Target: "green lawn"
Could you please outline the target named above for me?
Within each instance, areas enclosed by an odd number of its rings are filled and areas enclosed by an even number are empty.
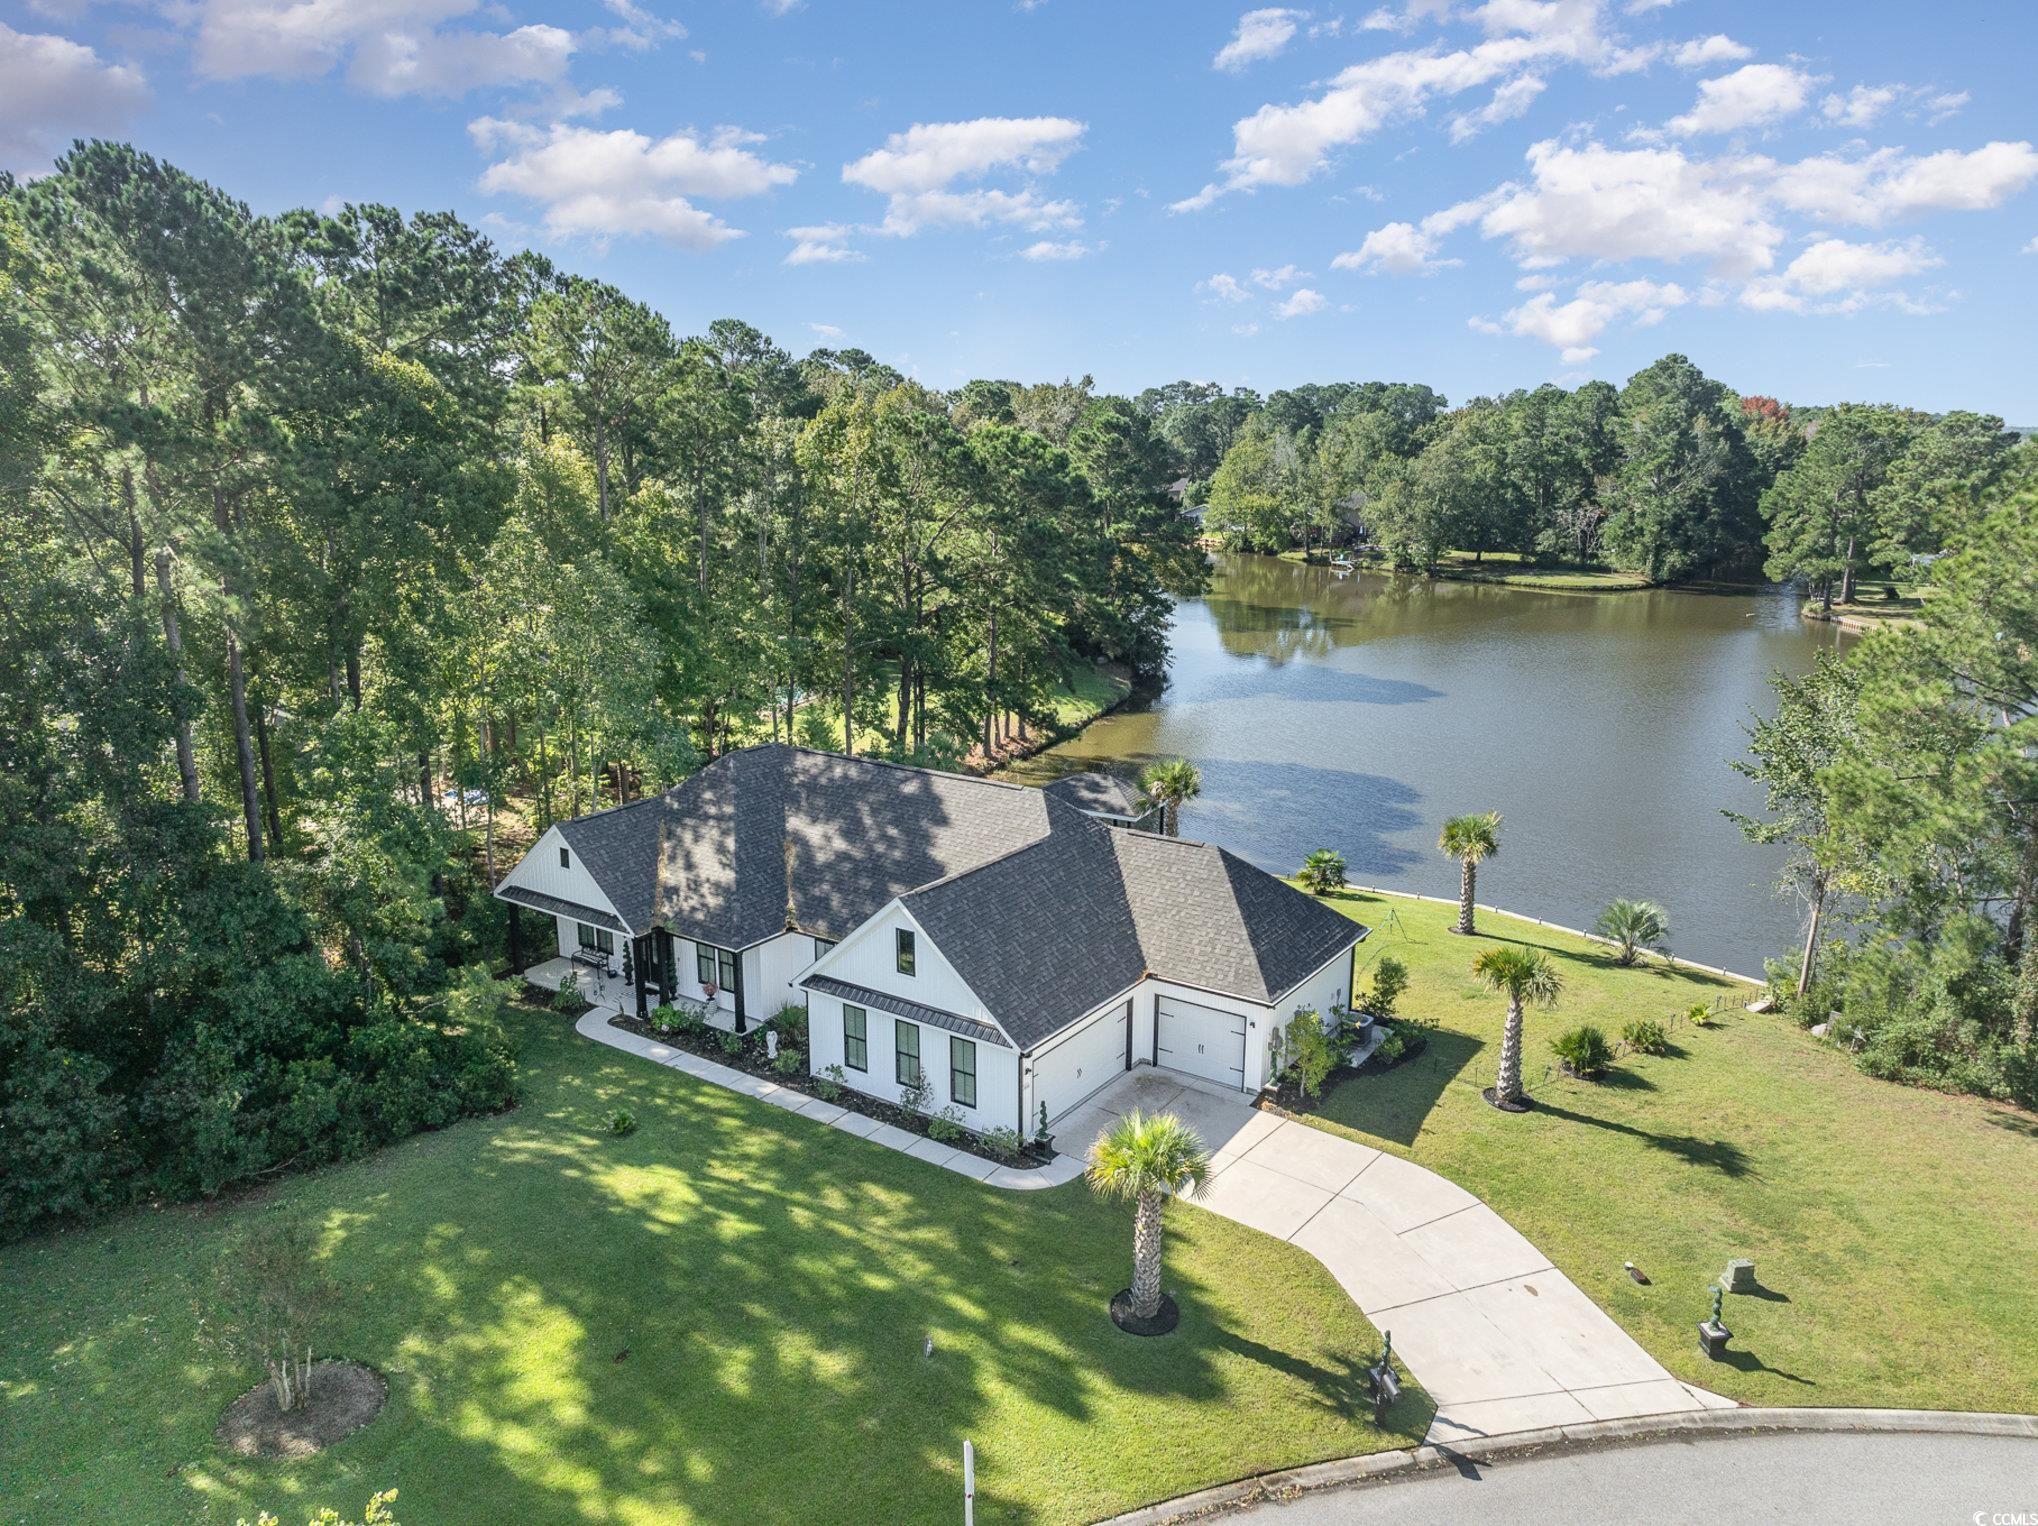
[[[1472,552],[1456,551],[1446,553],[1438,562],[1439,577],[1548,591],[1593,592],[1639,591],[1656,586],[1644,575],[1607,568],[1538,563],[1514,553],[1488,552],[1476,562]]]
[[[397,1486],[404,1521],[956,1520],[962,1440],[978,1446],[981,1521],[1080,1522],[1239,1475],[1398,1444],[1425,1430],[1432,1407],[1411,1389],[1384,1436],[1366,1418],[1360,1373],[1379,1339],[1320,1266],[1301,1251],[1194,1208],[1170,1208],[1168,1279],[1185,1311],[1173,1337],[1146,1341],[1116,1332],[1104,1304],[1129,1279],[1130,1217],[1076,1184],[1040,1194],[1004,1193],[571,1036],[558,1019],[526,1013],[528,1099],[513,1113],[460,1126],[223,1208],[154,1211],[0,1251],[0,1516],[53,1521],[227,1519],[268,1506],[290,1518],[323,1501],[358,1510],[372,1490]],[[230,1227],[250,1215],[289,1210],[321,1218],[348,1300],[332,1349],[388,1373],[392,1403],[370,1427],[310,1463],[250,1465],[225,1458],[210,1441],[217,1415],[251,1376],[214,1367],[193,1342],[193,1322]],[[642,1124],[629,1139],[606,1137],[600,1122],[621,1104]]]
[[[1382,1075],[1360,1073],[1325,1096],[1315,1122],[1428,1165],[1486,1198],[1674,1373],[1750,1403],[2038,1410],[2038,1120],[2014,1109],[1877,1082],[1784,1019],[1739,1011],[1711,1029],[1677,1031],[1675,1054],[1629,1059],[1598,1085],[1551,1075],[1550,1038],[1582,1020],[1598,1023],[1616,1040],[1621,1024],[1748,988],[1659,964],[1621,971],[1591,942],[1482,911],[1480,938],[1447,933],[1454,907],[1351,893],[1336,904],[1377,930],[1359,950],[1362,964],[1389,952],[1409,964],[1414,980],[1401,1010],[1434,1015],[1441,1024],[1424,1055]],[[1552,950],[1566,985],[1557,1007],[1528,1016],[1525,1069],[1538,1105],[1529,1115],[1501,1115],[1479,1097],[1492,1082],[1505,1006],[1470,977],[1471,958],[1494,938]],[[1733,1255],[1754,1258],[1764,1294],[1728,1299],[1725,1316],[1741,1355],[1726,1366],[1698,1354],[1693,1325],[1708,1309],[1707,1287]],[[1654,1283],[1633,1285],[1621,1265],[1633,1259]]]

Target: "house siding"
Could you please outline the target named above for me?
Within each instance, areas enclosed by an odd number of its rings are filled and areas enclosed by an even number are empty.
[[[847,1071],[843,1049],[843,1000],[817,992],[809,994],[810,1068],[816,1075],[835,1065],[845,1065],[844,1080],[854,1090],[896,1105],[900,1090],[896,1081],[895,1023],[905,1021],[877,1008],[867,1008],[868,1072]],[[980,1133],[995,1127],[1019,1128],[1018,1099],[1019,1058],[1014,1050],[982,1041],[976,1041],[977,1106],[957,1109],[965,1126]],[[920,1063],[932,1082],[929,1110],[937,1113],[951,1105],[949,1031],[929,1025],[914,1024],[920,1031]]]
[[[557,827],[549,829],[504,879],[502,883],[614,913],[615,908],[593,877],[581,864],[577,854],[570,854],[570,865],[562,870],[558,861],[559,848],[568,846]],[[561,951],[570,952],[570,944]]]
[[[846,982],[899,995],[922,1004],[989,1023],[996,1021],[935,945],[931,938],[900,905],[894,903],[857,929],[828,955],[825,973]],[[901,927],[915,931],[915,974],[909,977],[896,970],[894,932]]]

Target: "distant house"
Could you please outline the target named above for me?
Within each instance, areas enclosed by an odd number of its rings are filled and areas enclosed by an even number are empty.
[[[1352,950],[1366,929],[1219,848],[1110,824],[1137,803],[1121,781],[1071,783],[1045,790],[772,744],[729,753],[670,792],[555,825],[502,881],[497,896],[554,918],[558,952],[621,973],[625,953],[638,1011],[666,999],[705,1003],[738,1028],[797,1003],[808,1008],[812,1072],[840,1067],[848,1086],[889,1101],[917,1074],[930,1080],[934,1108],[954,1106],[970,1129],[1030,1128],[1044,1108],[1056,1120],[1128,1068],[1157,1065],[1251,1093],[1265,1083],[1274,1032],[1301,1008],[1326,1013],[1349,1000]]]
[[[1136,787],[1115,775],[1098,772],[1083,772],[1063,776],[1045,786],[1045,793],[1110,825],[1155,831],[1162,830],[1165,811],[1161,806],[1144,804]]]

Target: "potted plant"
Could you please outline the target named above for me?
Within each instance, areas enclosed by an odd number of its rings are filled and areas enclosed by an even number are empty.
[[[1044,1100],[1039,1104],[1037,1124],[1030,1148],[1043,1160],[1052,1160],[1054,1153],[1053,1144],[1054,1136],[1049,1128],[1046,1104]]]

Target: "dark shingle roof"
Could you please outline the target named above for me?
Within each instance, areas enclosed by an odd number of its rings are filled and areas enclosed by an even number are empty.
[[[981,864],[1046,834],[1049,808],[1039,790],[774,744],[731,752],[665,794],[560,824],[565,839],[634,931],[660,924],[684,937],[741,948],[793,927],[836,941],[906,890]]]
[[[967,984],[1021,1046],[1028,1049],[1148,975],[1265,1004],[1273,1001],[1364,936],[1365,928],[1264,872],[1211,845],[1104,827],[1087,818],[1059,815],[1047,840],[905,897],[903,903]]]
[[[1140,815],[1138,790],[1128,782],[1114,775],[1098,772],[1082,772],[1063,776],[1045,786],[1046,793],[1084,811],[1102,812],[1129,817]]]
[[[1003,1034],[993,1025],[889,993],[824,976],[814,976],[803,982],[809,989],[949,1031],[1002,1048],[1012,1047]]]
[[[1264,1003],[1273,1001],[1365,932],[1331,908],[1215,847],[1106,826],[1042,790],[772,744],[731,753],[661,796],[562,823],[562,834],[633,932],[661,925],[682,936],[740,949],[792,927],[837,941],[898,897],[1013,1040],[1029,1048],[1148,975]],[[942,1012],[923,1020],[960,1032],[976,1020]],[[866,992],[871,1006],[897,1011],[897,999]]]

